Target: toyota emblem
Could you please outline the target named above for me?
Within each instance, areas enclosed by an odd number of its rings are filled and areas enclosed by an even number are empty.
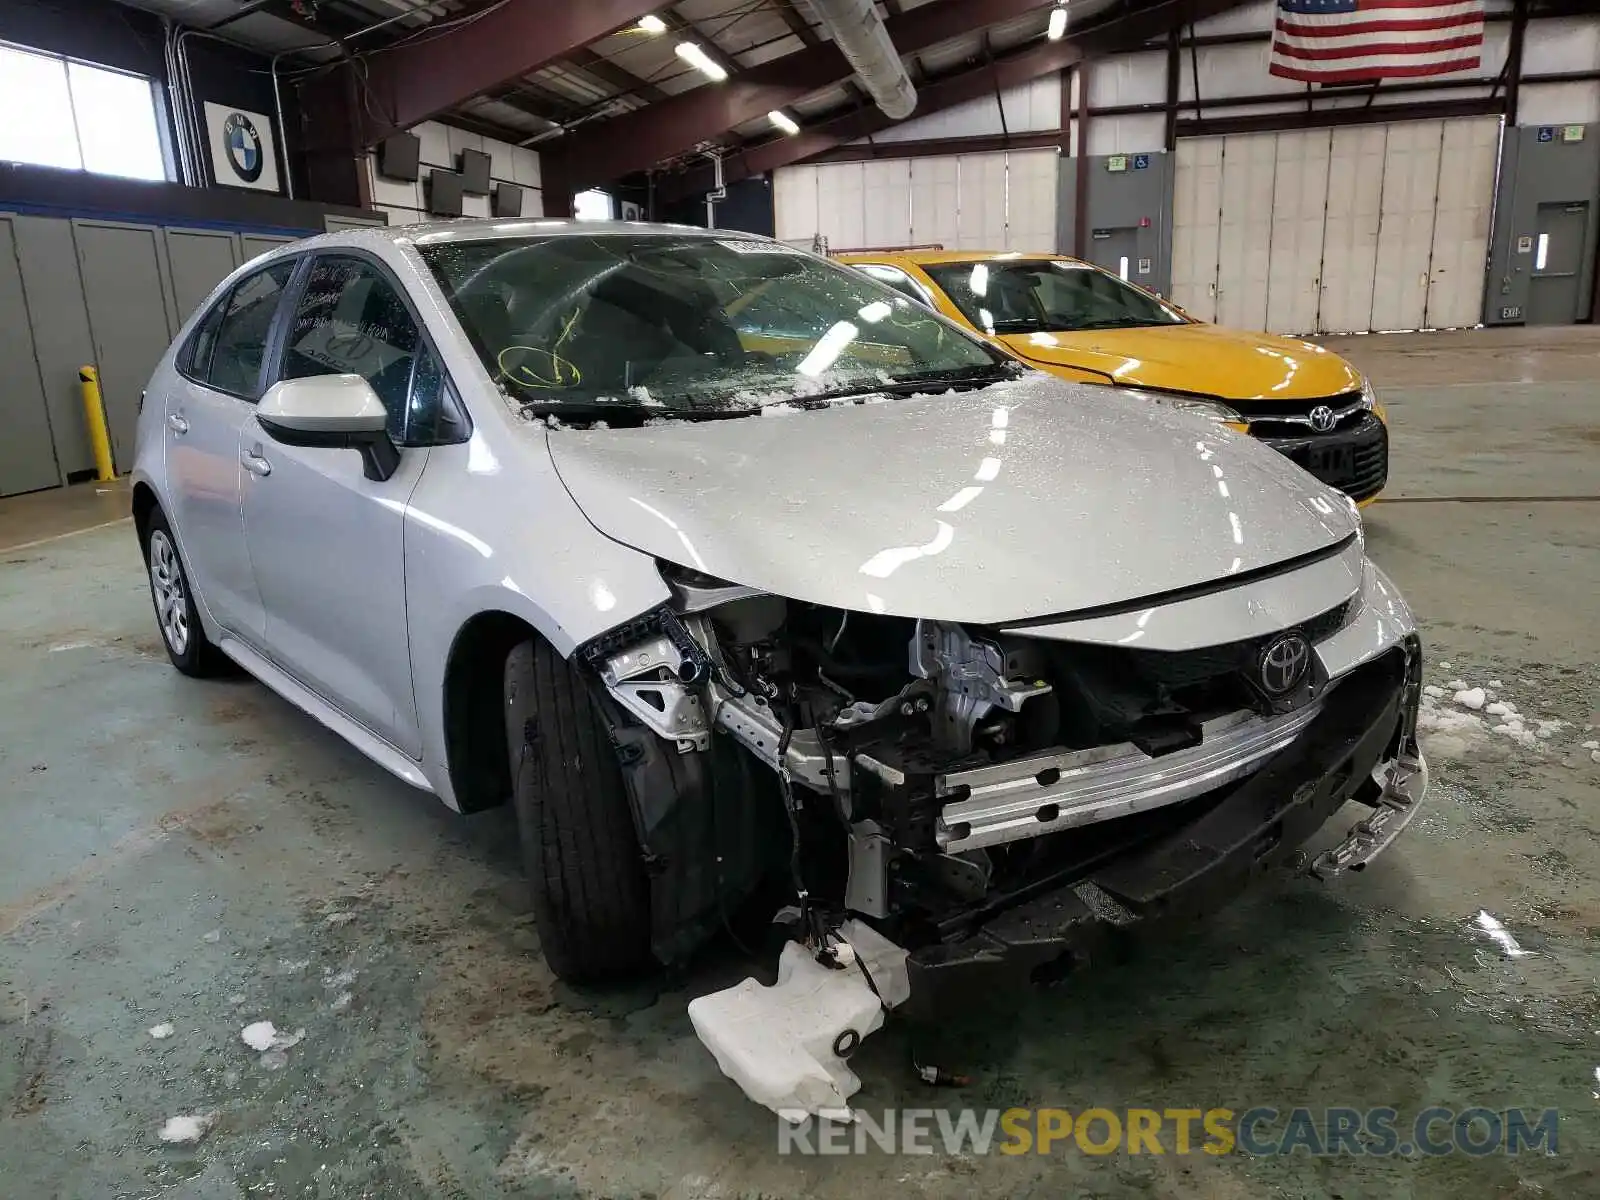
[[[1294,689],[1304,679],[1310,663],[1311,647],[1304,635],[1295,630],[1278,636],[1263,649],[1257,663],[1258,679],[1263,690],[1270,696],[1279,697]]]
[[[1319,405],[1309,410],[1308,419],[1311,427],[1315,432],[1324,433],[1331,431],[1336,423],[1336,418],[1332,409],[1326,405]]]

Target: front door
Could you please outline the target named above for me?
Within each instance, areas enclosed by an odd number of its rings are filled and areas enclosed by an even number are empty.
[[[1529,324],[1573,324],[1579,317],[1579,285],[1582,268],[1582,251],[1590,206],[1585,202],[1545,203],[1538,206],[1533,266],[1526,319]]]
[[[265,628],[262,606],[244,537],[240,504],[240,433],[259,396],[265,347],[272,322],[294,267],[293,260],[284,260],[241,280],[209,311],[179,355],[179,377],[167,397],[146,397],[146,403],[163,403],[166,471],[176,534],[192,587],[214,619],[227,630],[258,646]]]
[[[403,450],[398,471],[386,481],[367,480],[357,451],[289,446],[273,441],[253,418],[246,421],[240,448],[245,533],[267,619],[265,649],[277,664],[338,709],[414,759],[422,753],[411,677],[404,575],[404,530],[407,501],[427,461],[425,445]],[[416,369],[419,359],[429,364],[415,321],[390,278],[365,258],[325,255],[313,260],[286,334],[280,379],[349,373],[364,376],[389,410],[391,434],[403,445],[407,410],[415,388],[439,387],[437,371]]]

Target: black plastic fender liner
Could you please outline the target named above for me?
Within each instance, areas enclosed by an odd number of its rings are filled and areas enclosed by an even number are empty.
[[[681,754],[653,732],[631,722],[596,682],[634,817],[650,888],[653,954],[665,965],[681,962],[707,941],[758,885],[788,839],[781,829],[781,806],[774,775],[728,739],[714,736],[708,750]]]

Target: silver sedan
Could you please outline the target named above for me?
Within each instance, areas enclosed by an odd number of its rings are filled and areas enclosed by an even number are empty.
[[[1067,384],[1021,366],[948,321],[860,274],[762,237],[685,228],[530,221],[346,231],[285,247],[234,272],[188,323],[153,375],[140,419],[134,508],[160,627],[174,665],[191,676],[242,666],[400,778],[464,812],[515,804],[544,954],[559,975],[596,980],[682,959],[753,904],[782,910],[795,940],[826,956],[850,922],[900,949],[912,1000],[982,980],[1043,978],[1107,929],[1218,904],[1267,865],[1296,862],[1297,847],[1348,799],[1371,810],[1344,842],[1309,866],[1323,876],[1366,864],[1413,815],[1427,777],[1414,737],[1422,657],[1411,614],[1392,583],[1366,558],[1359,516],[1347,499],[1264,447],[1159,397]]]

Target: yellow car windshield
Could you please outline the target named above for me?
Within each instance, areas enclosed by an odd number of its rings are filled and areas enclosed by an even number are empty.
[[[1153,295],[1089,264],[1049,259],[1017,259],[928,265],[923,268],[974,326],[991,335],[1046,331],[1054,332],[1090,329],[1127,328],[1187,323],[1185,317]]]

